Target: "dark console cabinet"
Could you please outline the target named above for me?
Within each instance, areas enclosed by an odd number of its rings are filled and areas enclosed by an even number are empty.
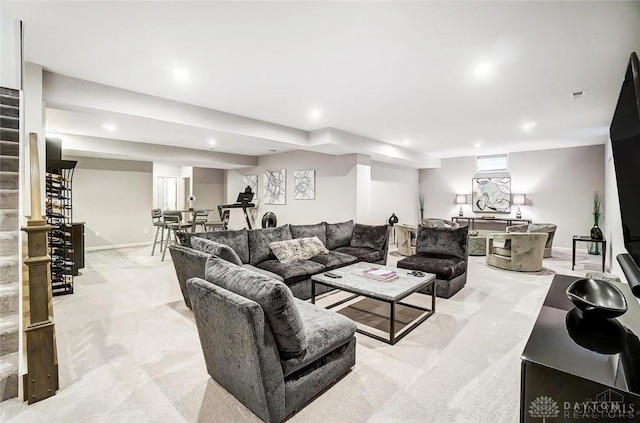
[[[640,422],[640,305],[626,284],[615,284],[626,296],[629,311],[617,319],[595,321],[584,318],[564,294],[568,286],[578,278],[556,274],[522,356],[521,370],[522,374],[521,387],[520,422]]]
[[[84,228],[85,222],[72,222],[72,233],[73,255],[73,275],[78,277],[79,273],[79,269],[83,269],[85,267],[84,262],[85,258],[84,243]]]

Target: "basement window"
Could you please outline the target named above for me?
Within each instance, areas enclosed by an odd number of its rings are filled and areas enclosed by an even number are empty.
[[[508,154],[503,154],[501,155],[477,156],[476,161],[477,172],[480,173],[490,172],[507,171],[508,169]]]

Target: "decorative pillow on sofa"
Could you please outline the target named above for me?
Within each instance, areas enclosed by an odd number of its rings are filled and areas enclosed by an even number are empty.
[[[377,226],[359,224],[355,224],[353,231],[353,235],[349,246],[360,247],[365,247],[372,248],[376,250],[382,250],[388,237],[388,225],[375,225]]]
[[[351,240],[354,227],[354,223],[352,219],[348,221],[334,224],[326,223],[326,247],[331,250],[342,246],[346,246],[350,245]]]
[[[212,254],[238,266],[242,266],[242,261],[236,253],[231,247],[203,238],[193,236],[191,239],[191,245],[193,249],[206,253]]]
[[[326,233],[326,227],[324,222],[321,223],[308,225],[290,225],[290,230],[293,238],[306,238],[317,237],[321,241],[323,245],[326,245],[327,236]]]
[[[292,238],[291,232],[288,224],[275,228],[257,229],[248,231],[249,251],[249,264],[254,265],[254,266],[266,260],[274,258],[270,248],[270,243],[278,241],[291,240]]]
[[[207,261],[205,265],[205,279],[210,282],[253,301],[257,303],[262,307],[266,320],[270,327],[282,359],[300,356],[306,351],[308,341],[303,322],[296,306],[290,289],[283,283],[256,272],[251,271],[242,267],[234,266],[219,258],[212,256]]]
[[[290,240],[272,242],[269,246],[280,263],[290,263],[311,258],[321,254],[325,254],[329,252],[318,238],[319,237],[314,237],[310,238],[298,238]]]

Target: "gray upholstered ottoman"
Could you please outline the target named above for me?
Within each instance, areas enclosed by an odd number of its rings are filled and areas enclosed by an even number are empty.
[[[476,235],[469,235],[468,246],[468,254],[471,256],[486,256],[486,236],[483,234],[478,234]]]

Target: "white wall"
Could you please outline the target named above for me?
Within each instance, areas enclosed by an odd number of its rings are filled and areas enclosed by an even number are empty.
[[[150,242],[153,238],[153,228],[151,219],[152,199],[152,163],[142,162],[67,156],[63,159],[78,161],[72,181],[73,203],[73,220],[85,222],[85,244],[86,248],[136,244]]]
[[[418,170],[397,165],[373,161],[367,156],[353,154],[338,156],[302,151],[292,152],[259,157],[259,166],[239,171],[226,170],[227,190],[227,203],[233,203],[239,191],[244,190],[242,175],[258,175],[258,209],[255,213],[259,227],[261,218],[266,211],[272,211],[278,216],[278,224],[308,224],[322,221],[337,222],[352,219],[363,224],[385,224],[392,213],[408,220],[411,214],[411,222],[417,213],[418,181]],[[287,205],[262,205],[263,189],[263,171],[267,169],[285,168],[287,172]],[[293,170],[316,169],[316,200],[293,200]],[[242,227],[245,221],[238,210],[232,217],[231,227]]]
[[[0,16],[0,86],[17,90],[22,90],[22,50],[21,21],[5,16]]]
[[[512,193],[526,194],[528,205],[521,206],[523,218],[528,218],[541,223],[553,223],[558,225],[554,246],[571,248],[573,235],[588,234],[593,224],[592,209],[593,191],[598,190],[604,194],[605,179],[603,162],[605,151],[604,145],[515,153],[509,154],[509,170],[512,180]],[[475,157],[462,157],[442,160],[442,167],[438,169],[425,169],[420,171],[420,190],[425,196],[425,216],[449,218],[458,214],[458,206],[454,204],[455,194],[471,194],[471,180],[475,173]],[[472,216],[471,204],[463,206],[465,215]],[[515,217],[516,207],[512,207],[511,217]]]
[[[227,203],[234,203],[239,192],[245,190],[242,181],[242,175],[258,175],[258,210],[254,213],[258,228],[264,213],[270,211],[274,212],[278,219],[278,224],[310,224],[323,221],[338,222],[356,218],[356,168],[357,160],[356,155],[336,156],[303,151],[290,152],[259,157],[257,167],[238,170],[228,170],[226,178],[227,182]],[[269,169],[281,169],[287,169],[286,205],[262,205],[263,191],[263,171]],[[293,170],[316,169],[316,200],[293,200]],[[244,219],[237,209],[232,214],[229,227],[236,228],[243,227]]]
[[[605,171],[605,195],[603,203],[604,207],[604,224],[603,231],[607,244],[607,262],[610,263],[611,272],[625,280],[624,274],[616,258],[618,254],[626,253],[623,236],[621,216],[615,171],[610,139],[607,141],[604,161]]]
[[[217,219],[217,205],[226,204],[226,200],[225,171],[220,169],[211,169],[194,167],[192,180],[193,190],[193,194],[196,198],[195,207],[197,208],[214,209],[215,211],[210,214],[209,218],[213,220]]]
[[[46,168],[45,139],[45,120],[43,96],[43,71],[42,66],[29,63],[25,63],[25,76],[23,98],[24,129],[22,142],[23,162],[24,169],[22,173],[23,177],[22,194],[21,195],[24,215],[28,216],[32,214],[30,200],[31,193],[30,168],[29,139],[29,133],[36,133],[38,137],[38,148],[41,176],[40,183],[42,196],[45,192],[45,173]],[[35,215],[44,216],[44,202],[42,202],[40,213],[34,213]]]
[[[398,216],[400,223],[415,223],[419,214],[418,198],[419,186],[419,170],[375,161],[371,165],[371,199],[370,220],[378,224],[386,223],[393,212]]]

